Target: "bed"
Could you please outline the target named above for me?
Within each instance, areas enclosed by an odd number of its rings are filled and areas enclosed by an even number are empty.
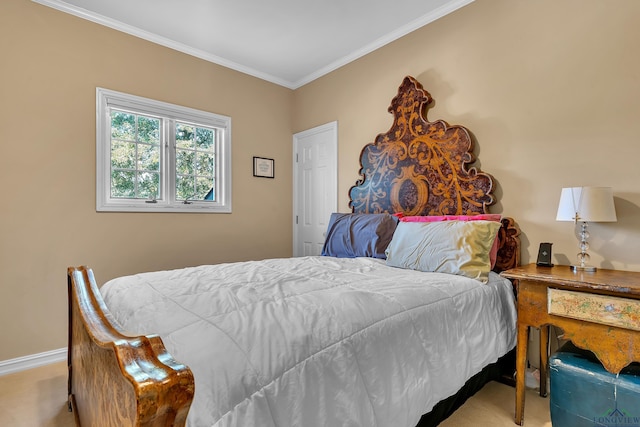
[[[519,265],[519,231],[513,219],[487,212],[494,201],[492,176],[469,166],[475,161],[470,133],[462,126],[451,126],[443,121],[427,122],[425,114],[432,97],[413,77],[405,77],[388,110],[395,116],[391,129],[363,148],[360,159],[360,178],[349,192],[351,213],[333,213],[322,256],[231,263],[148,273],[115,279],[99,288],[92,271],[86,267],[68,268],[69,308],[68,397],[78,425],[87,426],[397,426],[404,427],[436,425],[486,382],[499,377],[503,365],[512,370],[511,356],[515,341],[515,309],[512,285],[495,273]]]

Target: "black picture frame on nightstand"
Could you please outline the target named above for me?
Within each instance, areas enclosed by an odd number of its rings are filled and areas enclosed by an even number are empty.
[[[552,248],[551,250],[552,243],[544,242],[545,243],[540,243],[538,255],[536,265],[546,267],[553,267],[552,258]]]

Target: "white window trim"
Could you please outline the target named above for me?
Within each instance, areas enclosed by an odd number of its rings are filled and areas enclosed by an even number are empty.
[[[96,210],[110,212],[184,212],[231,213],[231,117],[216,114],[97,87],[96,92]],[[164,168],[161,186],[164,198],[151,203],[140,199],[119,199],[110,197],[111,173],[111,121],[108,108],[117,108],[134,111],[137,113],[163,117],[163,118],[213,127],[217,129],[216,148],[216,172],[215,189],[217,202],[190,200],[188,204],[175,200],[175,191],[172,184],[175,179],[175,172],[173,168]],[[169,134],[161,155],[165,162],[173,162],[175,140]],[[166,124],[162,131],[168,134]]]

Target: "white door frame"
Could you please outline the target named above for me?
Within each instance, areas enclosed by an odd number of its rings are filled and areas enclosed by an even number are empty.
[[[298,198],[298,192],[300,189],[300,177],[298,173],[298,162],[296,157],[298,154],[300,141],[305,138],[320,133],[326,133],[332,137],[330,144],[335,154],[333,157],[333,164],[335,172],[334,181],[335,185],[329,186],[333,188],[334,193],[329,199],[333,202],[329,208],[332,212],[337,212],[338,200],[338,122],[334,121],[294,134],[293,137],[293,224],[293,256],[299,256],[303,255],[300,250],[297,219],[300,215],[305,206],[301,206],[301,202]]]

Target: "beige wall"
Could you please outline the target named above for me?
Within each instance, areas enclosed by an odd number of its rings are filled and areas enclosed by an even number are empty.
[[[601,185],[614,187],[619,222],[591,225],[594,265],[640,270],[640,175],[635,163],[640,157],[640,29],[635,22],[640,14],[640,2],[631,0],[548,0],[540,1],[479,0],[294,92],[25,0],[1,0],[0,5],[0,146],[0,179],[3,189],[0,199],[0,361],[66,346],[66,266],[84,264],[94,267],[99,283],[119,275],[207,263],[291,255],[291,134],[338,119],[339,125],[339,208],[347,212],[348,189],[358,178],[358,156],[362,147],[392,125],[387,108],[405,74],[415,76],[436,100],[427,117],[467,126],[477,139],[478,166],[496,178],[498,203],[492,211],[515,217],[523,231],[523,262],[535,261],[539,241],[554,241],[555,263],[572,263],[577,250],[572,224],[555,222],[558,197],[562,186]],[[95,213],[95,86],[102,87],[231,116],[233,121],[233,213],[228,215]],[[252,155],[276,158],[276,180],[252,178]]]
[[[0,5],[0,181],[2,185],[0,217],[0,361],[66,346],[66,266],[85,264],[94,268],[99,283],[119,275],[208,263],[292,255],[291,111],[293,91],[24,0],[1,0]],[[231,116],[232,128],[233,214],[95,213],[95,90],[97,86]],[[275,180],[252,177],[253,156],[275,158]]]
[[[640,94],[640,25],[640,2],[636,0],[550,0],[540,1],[478,0],[473,3],[297,90],[294,99],[294,132],[333,120],[339,121],[339,209],[348,212],[348,191],[358,178],[360,148],[391,127],[393,117],[386,111],[405,74],[416,77],[436,100],[427,118],[466,126],[476,138],[477,165],[496,178],[498,201],[491,211],[514,217],[522,228],[523,263],[536,262],[539,242],[553,242],[554,263],[572,264],[578,251],[573,223],[554,221],[561,188],[569,186],[612,186],[619,222],[590,225],[592,264],[599,266],[640,271]]]

